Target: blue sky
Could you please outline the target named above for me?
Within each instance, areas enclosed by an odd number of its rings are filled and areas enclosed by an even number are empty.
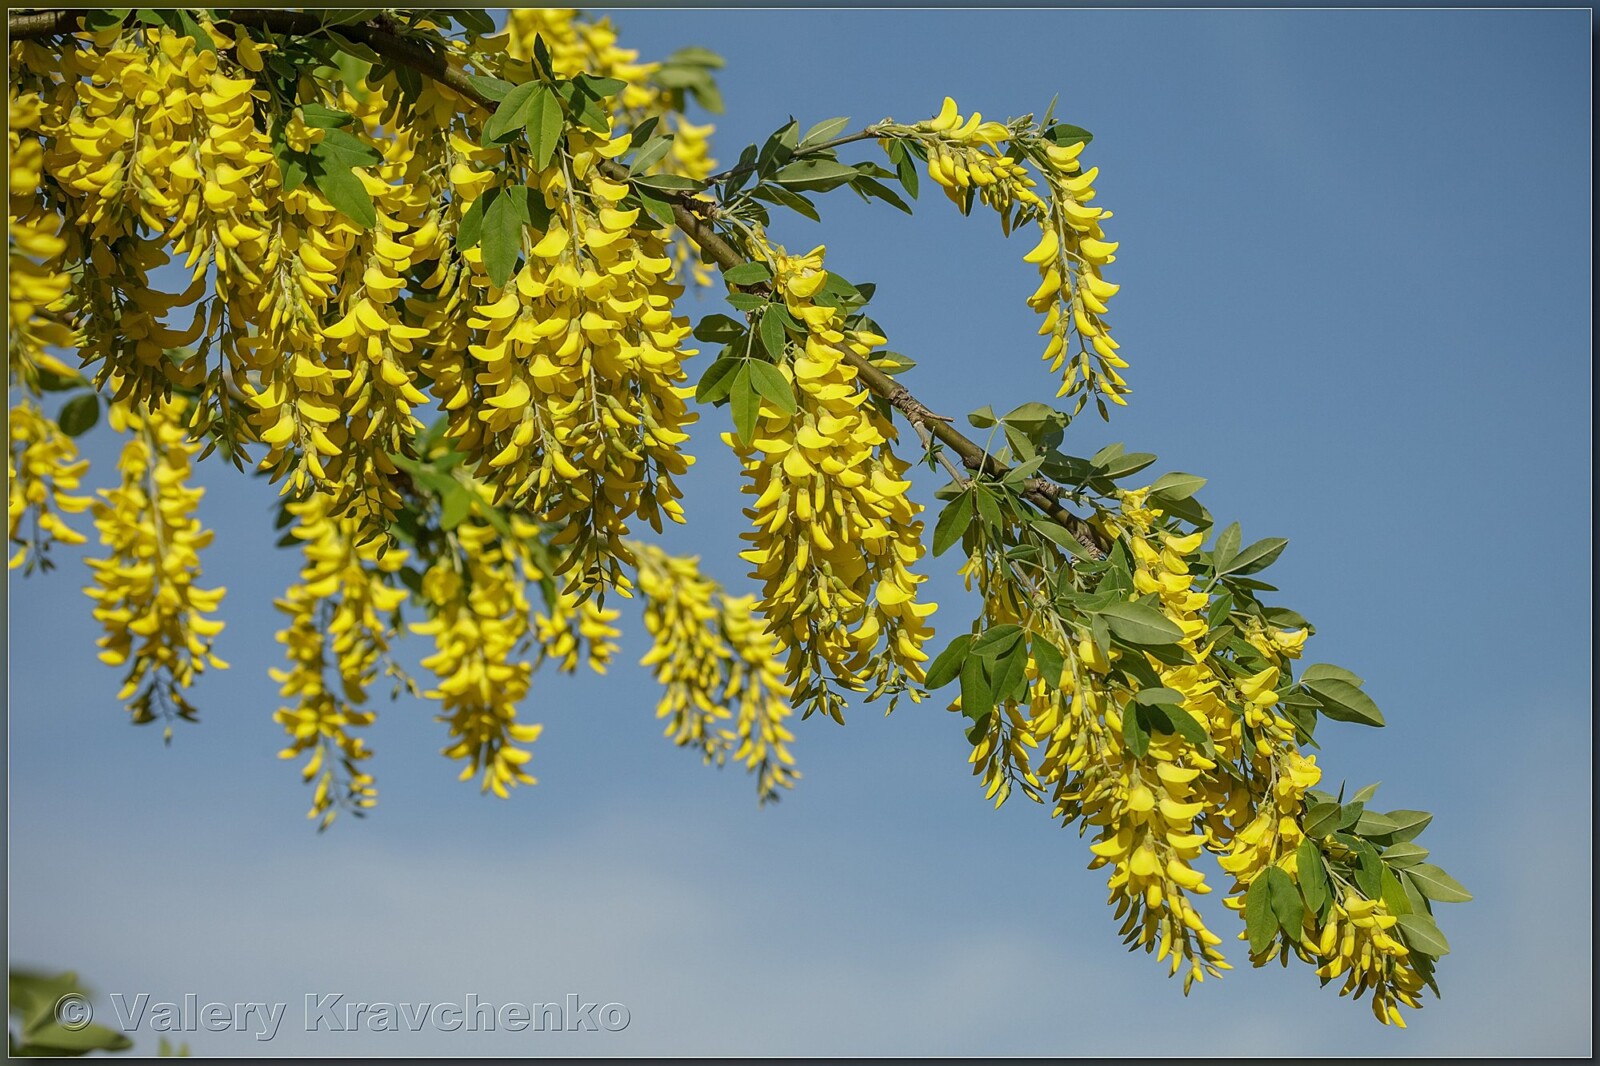
[[[1211,480],[1202,497],[1216,516],[1292,542],[1269,576],[1319,629],[1307,656],[1356,669],[1389,718],[1381,732],[1330,723],[1320,734],[1329,781],[1385,782],[1379,801],[1437,813],[1423,842],[1477,897],[1440,915],[1455,951],[1439,968],[1444,992],[1402,1033],[1383,1029],[1303,968],[1236,971],[1187,997],[1146,957],[1124,954],[1083,843],[1022,798],[995,813],[968,772],[962,731],[938,701],[798,726],[799,788],[780,805],[758,811],[748,778],[706,768],[659,736],[636,617],[608,677],[539,677],[526,713],[547,725],[533,764],[541,784],[500,803],[457,781],[426,705],[383,705],[372,737],[381,801],[374,817],[317,835],[301,817],[310,797],[277,752],[273,597],[294,578],[296,556],[272,548],[269,487],[207,463],[208,579],[228,585],[223,655],[234,665],[198,688],[204,721],[163,749],[158,730],[124,723],[70,552],[56,573],[10,583],[10,930],[12,960],[79,970],[101,993],[290,1002],[288,1021],[270,1044],[237,1032],[185,1034],[196,1053],[1589,1054],[1591,1047],[1589,13],[1576,11],[632,11],[617,16],[626,41],[653,58],[699,43],[728,57],[716,144],[725,160],[787,119],[927,117],[947,94],[992,116],[1038,111],[1060,92],[1059,114],[1097,134],[1088,151],[1119,250],[1112,318],[1136,393],[1109,426],[1085,418],[1067,438],[1082,455],[1116,439]],[[840,190],[825,199],[823,225],[785,217],[774,237],[801,250],[826,242],[832,269],[879,286],[875,307],[894,347],[921,362],[908,382],[936,412],[1008,406],[1054,394],[1024,300],[1037,278],[987,216],[964,219],[932,189],[911,219]],[[632,1013],[623,1033],[305,1033],[297,1020],[305,992],[372,1001],[617,1001]],[[744,584],[735,465],[717,440],[726,413],[714,410],[697,426],[687,528],[668,539],[735,588]],[[942,635],[963,631],[974,610],[946,558],[928,564]],[[115,445],[102,428],[84,442],[103,485]],[[709,298],[684,304],[694,316],[721,308]]]

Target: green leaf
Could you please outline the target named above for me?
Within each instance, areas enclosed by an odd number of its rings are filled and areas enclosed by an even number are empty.
[[[935,527],[932,545],[933,555],[938,556],[960,541],[970,525],[973,513],[973,495],[969,490],[947,504],[941,512]]]
[[[1020,699],[1025,692],[1026,684],[1027,647],[1025,642],[1019,640],[997,663],[994,673],[995,678],[994,693],[997,700],[1012,699]]]
[[[1150,453],[1121,453],[1101,463],[1091,462],[1097,475],[1114,480],[1131,475],[1147,467],[1156,461],[1158,457]]]
[[[1430,854],[1429,849],[1410,842],[1399,842],[1386,847],[1382,855],[1386,864],[1395,869],[1403,869],[1420,863]]]
[[[1143,759],[1149,749],[1150,739],[1147,722],[1141,708],[1135,704],[1125,708],[1123,715],[1123,731],[1126,747],[1135,758]]]
[[[1422,832],[1432,820],[1432,814],[1428,812],[1404,809],[1387,812],[1385,816],[1395,828],[1386,834],[1383,843],[1394,845],[1398,845],[1412,840]]]
[[[1271,866],[1265,872],[1271,907],[1278,926],[1286,932],[1291,940],[1298,941],[1301,937],[1303,926],[1305,906],[1298,888],[1288,874],[1279,866]]]
[[[1384,868],[1378,853],[1371,844],[1363,840],[1357,840],[1355,848],[1357,855],[1357,865],[1354,876],[1357,886],[1368,899],[1382,899],[1382,875]]]
[[[1264,570],[1276,560],[1288,544],[1286,538],[1266,538],[1245,548],[1232,558],[1226,567],[1218,569],[1218,577],[1228,573],[1249,574]]]
[[[724,281],[732,285],[747,286],[765,283],[772,279],[771,271],[764,263],[753,261],[742,263],[723,272]]]
[[[1182,702],[1183,694],[1175,690],[1164,687],[1143,689],[1134,695],[1135,701],[1139,704],[1147,706],[1155,706],[1165,704],[1177,704]]]
[[[1450,903],[1470,901],[1473,897],[1468,890],[1438,866],[1430,863],[1422,863],[1405,869],[1405,875],[1423,896],[1433,901]]]
[[[926,673],[924,684],[929,691],[944,687],[959,676],[973,638],[969,633],[955,638],[932,662]]]
[[[481,239],[486,200],[490,202],[499,194],[499,190],[491,188],[469,206],[463,214],[457,228],[456,239],[457,248],[463,251],[476,246]]]
[[[1087,561],[1093,558],[1090,552],[1069,531],[1052,520],[1041,516],[1034,516],[1029,523],[1041,534],[1076,557]]]
[[[778,170],[773,180],[785,186],[806,191],[828,191],[858,176],[857,168],[831,160],[823,159],[804,159],[785,166]]]
[[[1364,684],[1364,680],[1350,671],[1328,664],[1317,663],[1307,666],[1301,675],[1301,682],[1309,682],[1319,680],[1336,680],[1344,682],[1359,688]]]
[[[1270,883],[1266,875],[1258,875],[1251,883],[1246,893],[1244,912],[1251,953],[1260,954],[1271,944],[1277,932],[1278,924],[1274,912]]]
[[[962,666],[960,673],[963,714],[979,722],[994,710],[995,703],[987,674],[985,659],[977,655],[969,655]]]
[[[508,94],[515,88],[513,84],[497,77],[482,75],[469,75],[467,81],[483,96],[494,101],[503,101]]]
[[[609,133],[609,122],[608,109],[602,104],[607,94],[603,90],[616,79],[605,79],[586,74],[579,74],[572,80],[559,86],[559,92],[575,122],[603,135]]]
[[[1315,803],[1308,808],[1304,821],[1304,830],[1308,838],[1321,839],[1333,832],[1336,827],[1340,812],[1340,805],[1336,803]]]
[[[441,500],[441,508],[440,527],[446,531],[453,530],[470,515],[474,496],[463,483],[455,482]]]
[[[558,99],[548,88],[540,85],[532,97],[525,122],[536,168],[542,170],[547,168],[563,138],[565,121]]]
[[[1451,953],[1448,941],[1431,916],[1414,912],[1398,916],[1397,924],[1408,947],[1423,954],[1437,958]]]
[[[733,344],[743,341],[747,332],[747,325],[725,315],[713,313],[704,317],[695,325],[693,336],[699,340],[712,343]]]
[[[1383,864],[1380,877],[1380,890],[1382,899],[1390,913],[1398,916],[1410,913],[1412,909],[1408,897],[1395,873],[1388,864]]]
[[[1322,714],[1332,719],[1379,727],[1386,725],[1383,715],[1371,698],[1358,688],[1346,682],[1334,679],[1322,679],[1307,683],[1306,688],[1322,702]]]
[[[986,629],[977,639],[971,649],[972,655],[992,659],[996,659],[1009,651],[1021,641],[1023,634],[1021,627],[1015,624],[1006,623]]]
[[[1178,472],[1161,475],[1149,488],[1151,495],[1170,500],[1180,500],[1189,498],[1207,483],[1207,479],[1196,475]]]
[[[756,360],[749,363],[750,378],[756,392],[786,414],[793,415],[798,409],[791,384],[784,376],[779,368],[773,364]]]
[[[519,211],[513,196],[504,194],[495,198],[485,211],[482,235],[483,261],[491,282],[497,287],[503,287],[513,274],[522,251],[522,241],[524,221],[523,213]]]
[[[1042,636],[1034,635],[1031,639],[1031,652],[1035,662],[1039,677],[1052,689],[1059,689],[1065,663],[1064,655],[1053,642]]]
[[[1060,146],[1068,146],[1081,142],[1086,144],[1093,140],[1093,134],[1082,128],[1071,124],[1059,123],[1042,132],[1043,136]]]
[[[64,404],[60,412],[58,423],[63,433],[72,438],[81,436],[96,425],[100,416],[100,405],[98,396],[93,391],[72,397]]]
[[[1314,914],[1321,915],[1326,905],[1332,898],[1332,888],[1320,851],[1310,839],[1301,841],[1297,849],[1296,859],[1299,884],[1307,905]]]
[[[1396,828],[1384,815],[1372,810],[1364,810],[1361,816],[1357,821],[1352,831],[1363,837],[1382,837]]]
[[[696,401],[703,403],[715,403],[727,398],[731,392],[735,376],[745,361],[735,358],[727,357],[715,360],[701,377],[696,390]]]
[[[820,216],[811,201],[798,193],[777,184],[763,184],[751,191],[751,196],[786,207],[813,221],[820,221]]]
[[[775,361],[783,360],[787,339],[787,332],[782,318],[776,313],[768,312],[761,317],[759,329],[761,340],[763,345]]]
[[[825,120],[812,126],[801,139],[799,143],[799,148],[806,148],[833,139],[847,127],[850,120],[848,116],[842,116]]]
[[[874,197],[885,202],[907,214],[913,214],[913,209],[891,188],[874,178],[867,176],[859,176],[851,182],[852,187],[865,198]]]
[[[1119,638],[1132,644],[1145,645],[1162,645],[1175,643],[1183,638],[1183,632],[1177,625],[1153,607],[1137,603],[1118,602],[1109,605],[1096,613],[1105,618],[1112,632]]]
[[[535,99],[541,96],[550,97],[550,90],[538,81],[530,81],[511,88],[500,101],[494,113],[482,128],[485,144],[498,144],[507,142],[527,126],[532,115]]]
[[[1242,540],[1242,531],[1239,523],[1234,522],[1224,529],[1219,535],[1213,550],[1213,562],[1218,574],[1222,573],[1225,566],[1236,556]]]
[[[308,102],[300,105],[301,118],[305,125],[314,128],[329,129],[349,126],[354,120],[354,116],[347,112],[331,108],[315,102]]]
[[[915,199],[919,196],[919,177],[914,159],[909,152],[904,152],[895,160],[897,176],[908,195]],[[893,146],[900,142],[891,142]]]
[[[751,373],[752,363],[747,361],[740,366],[734,378],[731,393],[732,416],[736,432],[739,438],[747,444],[753,442],[755,429],[759,416],[759,399],[752,382]]]
[[[986,405],[978,410],[971,412],[966,416],[969,424],[976,428],[989,428],[995,426],[998,420],[990,406]]]
[[[1359,789],[1351,798],[1352,802],[1357,802],[1366,803],[1373,799],[1381,785],[1381,782],[1374,782]]]
[[[586,90],[601,99],[610,98],[623,90],[627,83],[620,79],[584,73],[577,76],[584,81]]]
[[[629,175],[635,175],[641,174],[661,159],[670,151],[673,141],[672,135],[666,135],[647,142],[635,155],[629,166]]]
[[[315,174],[314,179],[317,189],[335,208],[365,229],[371,229],[377,222],[376,211],[370,196],[358,176],[351,169],[334,169]]]
[[[997,538],[1003,536],[1004,522],[998,503],[993,493],[979,484],[974,489],[979,516],[985,527]]]
[[[1173,732],[1181,736],[1193,746],[1209,753],[1212,747],[1212,741],[1201,723],[1182,707],[1172,704],[1157,708],[1170,727],[1169,732]]]
[[[383,156],[376,147],[342,129],[327,129],[319,143],[311,146],[310,154],[314,162],[319,162],[325,170],[348,169],[355,166],[373,166],[381,163]]]

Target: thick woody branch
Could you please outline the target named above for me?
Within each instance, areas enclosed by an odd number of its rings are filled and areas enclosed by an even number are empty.
[[[381,15],[365,22],[329,25],[318,15],[283,10],[230,10],[218,12],[218,19],[287,35],[306,36],[332,32],[369,47],[376,52],[425,75],[480,107],[493,111],[496,103],[477,90],[467,75],[442,52],[417,39],[401,35],[392,19]],[[843,354],[867,389],[884,399],[920,433],[926,432],[956,454],[967,469],[997,479],[1006,476],[1010,469],[949,423],[935,415],[907,389],[865,358],[847,351]],[[747,260],[719,234],[705,216],[710,205],[686,193],[663,193],[653,190],[651,194],[671,201],[676,226],[701,249],[705,257],[727,271]],[[1069,531],[1094,557],[1103,557],[1108,547],[1086,520],[1065,509],[1058,500],[1062,488],[1045,479],[1029,478],[1023,484],[1025,498],[1048,517]],[[12,41],[68,33],[77,31],[79,11],[45,11],[11,15],[7,21]],[[600,169],[610,180],[629,181],[626,169],[608,160]],[[843,144],[872,135],[868,130],[836,141]]]

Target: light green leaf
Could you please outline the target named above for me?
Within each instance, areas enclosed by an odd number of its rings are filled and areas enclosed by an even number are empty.
[[[523,214],[518,208],[514,196],[503,194],[495,197],[485,212],[482,237],[483,261],[491,282],[497,287],[503,287],[511,277],[521,254],[524,221]]]
[[[758,394],[786,414],[792,415],[798,410],[792,387],[777,366],[760,360],[752,360],[748,365],[752,385]]]
[[[1173,472],[1162,476],[1150,486],[1150,495],[1173,501],[1186,499],[1192,496],[1207,483],[1207,479],[1196,475],[1178,472]]]
[[[970,524],[973,513],[973,495],[969,490],[944,506],[935,527],[932,546],[934,555],[938,556],[960,541]]]
[[[1438,866],[1430,863],[1423,863],[1407,868],[1404,872],[1422,895],[1433,901],[1450,903],[1470,901],[1473,897],[1468,890]]]
[[[317,189],[335,208],[365,229],[370,229],[377,224],[376,211],[370,196],[357,175],[349,169],[334,169],[315,174],[314,179]]]
[[[847,127],[850,120],[848,116],[826,119],[816,124],[810,128],[800,141],[798,147],[803,149],[833,139]]]
[[[1332,719],[1379,727],[1385,724],[1384,717],[1372,699],[1360,689],[1346,682],[1334,679],[1321,679],[1306,684],[1307,689],[1322,702],[1322,714]]]
[[[1429,849],[1411,842],[1399,842],[1386,847],[1382,855],[1387,864],[1396,869],[1403,869],[1420,863],[1430,854]]]
[[[1450,953],[1450,948],[1447,940],[1432,917],[1424,914],[1414,912],[1399,916],[1397,924],[1401,931],[1407,946],[1426,955],[1438,958]]]
[[[1364,684],[1364,680],[1350,671],[1328,664],[1317,663],[1307,666],[1301,674],[1301,682],[1309,682],[1319,680],[1336,680],[1345,682],[1359,688]]]

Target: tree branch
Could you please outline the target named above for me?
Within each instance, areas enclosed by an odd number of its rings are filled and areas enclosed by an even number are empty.
[[[328,26],[318,15],[282,10],[230,10],[218,12],[218,19],[289,35],[309,36],[330,31],[360,43],[440,83],[480,107],[493,111],[497,104],[476,89],[467,75],[444,54],[419,41],[393,32],[391,20],[383,15],[365,22]],[[949,423],[939,418],[905,388],[866,358],[845,350],[842,357],[855,368],[864,386],[891,404],[920,434],[924,429],[958,456],[966,468],[999,480],[1011,469]],[[689,194],[651,190],[653,195],[670,201],[677,227],[725,272],[747,261],[701,214],[706,206]],[[1048,517],[1069,531],[1096,559],[1105,556],[1108,547],[1090,523],[1062,507],[1058,498],[1063,489],[1046,479],[1031,478],[1023,483],[1025,498]],[[13,40],[75,32],[79,11],[43,11],[9,16],[8,27]],[[630,182],[626,168],[606,160],[599,169],[609,180]],[[832,142],[830,146],[872,137],[874,126]]]

